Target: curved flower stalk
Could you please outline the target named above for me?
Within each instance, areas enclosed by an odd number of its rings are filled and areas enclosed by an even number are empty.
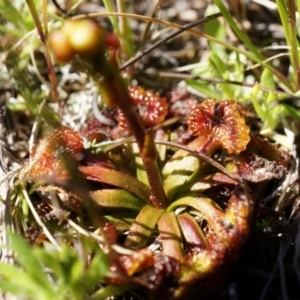
[[[53,54],[55,59],[59,62],[67,63],[74,59],[78,61],[84,71],[90,75],[99,85],[99,89],[105,101],[108,106],[115,106],[122,111],[129,125],[130,131],[135,137],[147,176],[151,192],[150,200],[156,208],[163,208],[167,206],[167,200],[163,188],[160,173],[156,161],[157,157],[157,153],[153,138],[151,133],[145,131],[144,127],[140,118],[136,111],[125,84],[114,62],[107,60],[106,51],[110,46],[106,44],[105,36],[106,34],[103,28],[99,24],[87,19],[86,20],[66,21],[62,27],[53,31],[49,36],[48,44]],[[67,49],[68,54],[62,60],[60,56],[61,48]]]

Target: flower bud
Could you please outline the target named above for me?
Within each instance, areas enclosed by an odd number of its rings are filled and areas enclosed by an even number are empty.
[[[112,32],[113,33],[107,33],[105,37],[105,43],[108,48],[111,48],[117,50],[120,48],[120,42],[117,35],[116,34]]]
[[[103,52],[104,52],[104,37],[105,35],[103,30],[100,25],[89,19],[83,20],[74,20],[66,21],[62,28],[62,30],[66,35],[68,39],[69,43],[73,50],[76,54],[90,56],[94,56]]]
[[[61,65],[67,64],[73,58],[74,54],[75,54],[73,49],[69,43],[68,39],[65,33],[60,29],[56,29],[52,31],[51,31],[48,37],[47,43],[53,55],[55,62]]]

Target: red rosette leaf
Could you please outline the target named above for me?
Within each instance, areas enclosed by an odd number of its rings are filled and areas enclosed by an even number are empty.
[[[239,154],[240,152],[245,150],[250,140],[249,131],[250,133],[250,128],[245,123],[244,113],[241,105],[232,100],[228,100],[220,102],[213,99],[206,99],[202,104],[198,104],[191,112],[188,117],[187,122],[190,132],[196,136],[205,136],[211,139],[213,143],[217,144],[228,152],[228,154]]]

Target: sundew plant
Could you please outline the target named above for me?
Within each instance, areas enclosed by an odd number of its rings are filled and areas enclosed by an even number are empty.
[[[299,44],[297,20],[299,3],[294,1],[227,1],[204,1],[203,6],[179,0],[172,3],[160,0],[142,4],[138,1],[11,1],[1,0],[0,5],[1,105],[0,124],[1,134],[0,149],[1,195],[0,216],[1,238],[0,289],[4,299],[175,299],[228,299],[284,299],[296,299],[299,294],[299,131]],[[189,15],[181,14],[179,8],[189,4]]]

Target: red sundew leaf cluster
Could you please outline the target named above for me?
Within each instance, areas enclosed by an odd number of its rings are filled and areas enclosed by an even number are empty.
[[[245,123],[245,119],[241,105],[240,105],[232,100],[228,100],[220,102],[214,99],[208,99],[197,105],[191,112],[188,117],[187,122],[190,132],[196,136],[205,136],[211,139],[213,143],[217,144],[223,148],[226,149],[229,154],[239,154],[240,152],[245,150],[250,139],[249,133],[250,129]]]
[[[67,127],[60,127],[54,131],[41,141],[37,147],[32,151],[27,169],[28,174],[32,176],[44,176],[56,174],[60,178],[64,178],[68,177],[67,172],[64,166],[64,161],[67,157],[72,158],[76,160],[80,155],[83,149],[83,141],[80,135],[76,132]]]
[[[94,140],[98,142],[108,139],[114,140],[118,137],[117,128],[114,126],[109,125],[101,123],[97,118],[93,117],[89,119],[88,119],[80,133],[86,138],[90,141]],[[107,109],[102,112],[101,112],[104,116],[112,121],[112,122],[117,123],[117,121],[115,117],[116,112],[117,113],[115,109]]]
[[[150,90],[145,90],[139,86],[130,86],[129,91],[130,97],[137,108],[139,114],[141,118],[142,122],[146,128],[152,127],[164,121],[165,118],[168,113],[168,106],[167,99],[154,92]],[[129,132],[128,124],[122,112],[119,111],[118,119],[119,123],[119,130],[122,132]]]

